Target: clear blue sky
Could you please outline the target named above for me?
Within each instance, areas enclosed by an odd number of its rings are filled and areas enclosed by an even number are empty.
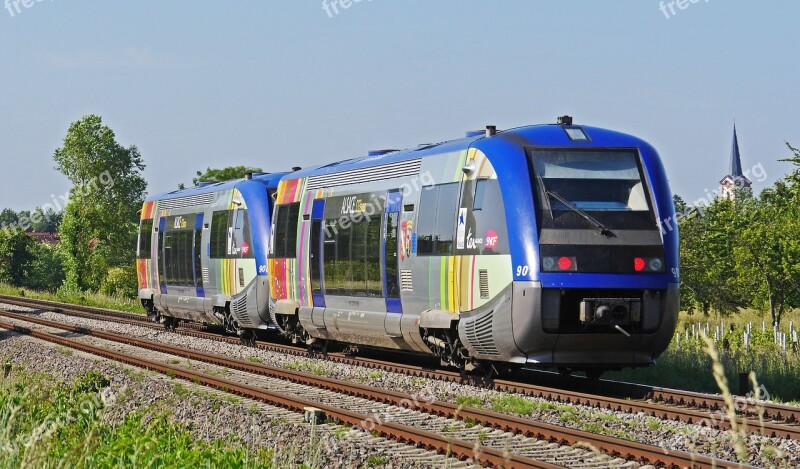
[[[736,118],[745,169],[761,162],[769,177],[762,187],[787,173],[785,139],[800,146],[800,27],[800,1],[699,0],[667,19],[656,0],[578,1],[361,0],[329,18],[320,0],[218,1],[36,1],[13,10],[0,9],[0,154],[4,169],[0,175],[0,208],[30,209],[69,189],[68,181],[53,169],[52,156],[71,122],[88,113],[100,114],[125,145],[137,144],[147,164],[146,174],[152,193],[174,189],[179,182],[189,182],[197,169],[243,164],[277,171],[361,155],[370,149],[407,146],[459,137],[467,130],[494,123],[501,128],[554,121],[557,115],[572,114],[577,122],[617,129],[646,138],[661,151],[675,192],[691,201],[715,186],[727,170],[733,122]]]

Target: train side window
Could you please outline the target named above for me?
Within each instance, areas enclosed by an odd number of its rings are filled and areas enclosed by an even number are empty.
[[[227,236],[230,219],[229,211],[226,210],[222,211],[215,211],[212,215],[212,220],[210,242],[210,257],[214,259],[222,259],[227,257]]]
[[[420,207],[417,224],[417,231],[418,235],[417,240],[418,245],[417,250],[418,255],[433,255],[435,246],[434,234],[436,222],[436,207],[438,199],[439,190],[439,186],[432,186],[422,189],[420,200]]]
[[[297,239],[298,231],[298,224],[300,212],[300,202],[276,206],[276,216],[275,229],[273,235],[274,246],[273,255],[274,258],[296,258]]]
[[[418,235],[418,241],[417,254],[422,256],[431,255],[452,255],[454,245],[453,241],[454,237],[455,218],[458,201],[458,183],[448,183],[423,189],[421,197],[417,231]]]
[[[457,210],[459,192],[457,183],[440,185],[437,207],[435,238],[436,236],[436,242],[435,255],[452,255],[454,246],[455,219]]]
[[[140,224],[139,232],[138,255],[138,259],[147,259],[151,258],[151,254],[153,233],[153,227],[154,223],[153,218],[149,220],[142,220]]]

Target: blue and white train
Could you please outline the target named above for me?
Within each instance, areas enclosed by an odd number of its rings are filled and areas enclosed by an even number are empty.
[[[140,295],[144,305],[162,316],[223,323],[232,331],[276,328],[285,336],[310,345],[330,341],[435,354],[443,363],[461,368],[532,365],[584,370],[594,376],[607,369],[650,365],[667,346],[676,326],[679,292],[678,229],[662,230],[659,221],[674,219],[674,207],[664,168],[655,148],[639,138],[600,128],[576,125],[565,115],[557,124],[472,132],[463,138],[401,151],[385,151],[309,169],[229,183],[218,188],[223,197],[212,204],[197,197],[213,193],[213,188],[200,188],[151,199],[159,208],[143,210],[140,274]],[[172,246],[165,235],[179,229],[175,216],[194,213],[195,242],[199,242],[193,271],[181,277],[184,286],[170,279]],[[219,260],[220,248],[226,259],[240,255],[245,242],[252,250],[252,265],[239,258],[231,267]],[[236,237],[241,216],[247,221],[253,243]],[[239,185],[251,185],[263,182],[263,190],[242,191]],[[171,206],[177,198],[187,201],[182,213]],[[228,212],[227,219],[211,220],[218,211]]]

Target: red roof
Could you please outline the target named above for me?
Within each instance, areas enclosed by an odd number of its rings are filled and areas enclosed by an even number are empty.
[[[54,245],[59,243],[60,239],[57,233],[39,232],[29,232],[28,235],[34,238],[39,242],[45,244]]]

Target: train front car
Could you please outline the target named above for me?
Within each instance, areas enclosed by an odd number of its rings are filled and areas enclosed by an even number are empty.
[[[678,234],[674,218],[674,207],[664,168],[654,148],[638,138],[604,129],[571,125],[571,118],[561,123],[517,129],[476,141],[472,147],[486,155],[495,167],[505,206],[513,281],[503,292],[481,308],[461,314],[458,335],[472,357],[481,360],[502,361],[560,367],[564,371],[579,369],[598,377],[604,370],[649,365],[667,348],[675,329],[679,299]],[[462,204],[468,218],[473,211]]]
[[[253,176],[243,180],[204,185],[152,197],[145,202],[141,215],[138,252],[139,297],[148,314],[164,323],[167,328],[174,328],[180,320],[221,325],[230,333],[239,335],[246,341],[253,340],[253,330],[269,328],[268,300],[267,255],[273,197],[279,179],[284,173]]]
[[[326,340],[436,354],[443,363],[467,370],[482,366],[492,369],[530,364],[588,370],[591,375],[610,368],[649,365],[667,346],[675,327],[678,294],[677,231],[659,231],[658,219],[672,219],[674,210],[664,171],[655,151],[640,139],[606,130],[568,125],[539,125],[501,132],[471,133],[465,138],[403,151],[384,152],[289,174],[279,183],[269,263],[272,319],[286,335],[307,345]]]

